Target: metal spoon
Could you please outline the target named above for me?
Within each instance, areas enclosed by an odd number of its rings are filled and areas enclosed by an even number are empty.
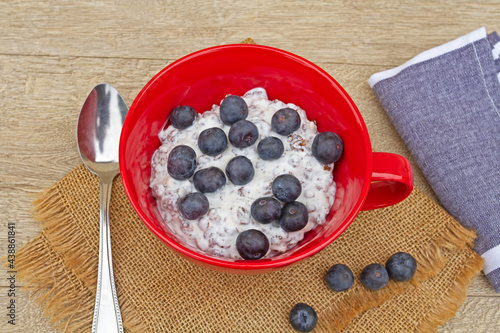
[[[120,134],[128,109],[126,104],[115,88],[108,84],[99,84],[91,91],[82,108],[79,117],[77,127],[77,139],[79,152],[83,162],[89,170],[100,178],[100,238],[98,275],[96,297],[93,319],[92,332],[123,332],[122,320],[115,287],[112,263],[109,217],[109,203],[113,179],[119,174],[118,153]]]

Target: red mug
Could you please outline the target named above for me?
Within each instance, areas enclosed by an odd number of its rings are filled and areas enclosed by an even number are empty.
[[[407,197],[413,189],[413,179],[411,166],[407,159],[399,155],[381,152],[372,152],[369,136],[364,122],[355,104],[342,87],[326,72],[306,59],[282,50],[265,46],[237,44],[213,47],[195,52],[170,64],[151,79],[137,96],[131,106],[122,129],[119,157],[121,176],[126,193],[135,211],[148,228],[165,243],[186,259],[205,267],[231,273],[244,274],[258,274],[277,270],[299,262],[315,254],[335,240],[352,222],[360,210],[367,210],[393,205]],[[259,260],[231,260],[210,255],[182,243],[168,227],[164,227],[149,186],[152,154],[160,145],[158,134],[168,122],[170,110],[179,105],[190,105],[200,112],[211,109],[213,104],[218,104],[228,94],[241,95],[255,87],[265,88],[271,100],[276,99],[297,105],[306,111],[309,120],[316,121],[319,131],[333,131],[343,139],[344,153],[340,160],[336,162],[333,173],[337,188],[334,204],[324,223],[307,233],[302,241],[285,253]]]

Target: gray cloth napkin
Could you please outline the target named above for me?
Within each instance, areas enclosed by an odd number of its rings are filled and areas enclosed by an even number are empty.
[[[500,68],[500,39],[496,31],[488,35],[484,27],[457,39],[422,53],[401,66],[372,75],[368,82],[384,108],[445,209],[461,223],[477,232],[475,250],[486,260],[483,270],[496,292],[500,292]]]

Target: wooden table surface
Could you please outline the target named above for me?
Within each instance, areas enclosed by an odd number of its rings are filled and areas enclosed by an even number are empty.
[[[50,186],[80,163],[75,140],[76,122],[80,108],[90,90],[98,83],[107,82],[115,86],[129,105],[149,78],[173,60],[199,49],[222,44],[237,43],[251,36],[257,43],[287,50],[311,60],[330,73],[346,89],[360,109],[369,130],[374,150],[394,152],[409,157],[415,169],[415,184],[435,198],[368,85],[367,80],[373,73],[399,65],[422,51],[456,38],[483,26],[490,32],[500,29],[500,5],[498,0],[461,1],[404,1],[400,4],[391,0],[365,1],[290,1],[257,0],[251,1],[152,1],[103,0],[81,1],[57,0],[43,1],[8,0],[0,5],[0,256],[7,255],[7,223],[14,223],[16,230],[15,246],[20,247],[40,232],[40,226],[32,218],[30,211],[33,195]],[[438,332],[500,332],[500,294],[496,294],[482,274],[473,280],[466,300],[453,319],[440,328]],[[39,307],[20,288],[23,283],[16,281],[16,327],[7,323],[6,310],[9,300],[7,274],[2,267],[0,273],[0,332],[55,332],[42,315]]]

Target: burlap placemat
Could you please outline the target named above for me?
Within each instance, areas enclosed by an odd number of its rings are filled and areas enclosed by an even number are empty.
[[[134,212],[124,192],[121,180],[118,176],[114,183],[110,211],[114,272],[125,329],[130,332],[282,332],[293,331],[288,322],[288,312],[296,302],[306,302],[315,308],[319,316],[316,332],[331,331],[431,331],[454,315],[458,307],[465,299],[470,279],[482,269],[482,259],[471,249],[475,234],[461,226],[433,201],[416,188],[405,201],[392,207],[361,213],[341,236],[321,252],[304,262],[278,272],[255,276],[241,276],[219,273],[199,267],[179,257],[149,231]],[[68,331],[89,331],[91,326],[97,275],[98,251],[99,191],[98,180],[82,164],[42,194],[35,204],[35,216],[44,224],[42,233],[18,251],[17,257],[18,277],[28,283],[27,287],[42,307],[45,314],[55,326]],[[365,265],[374,262],[384,263],[396,251],[405,251],[414,255],[418,263],[418,271],[410,283],[391,283],[377,293],[365,289],[357,278],[353,287],[347,292],[337,293],[329,290],[324,282],[324,273],[335,263],[347,263],[357,277]]]

